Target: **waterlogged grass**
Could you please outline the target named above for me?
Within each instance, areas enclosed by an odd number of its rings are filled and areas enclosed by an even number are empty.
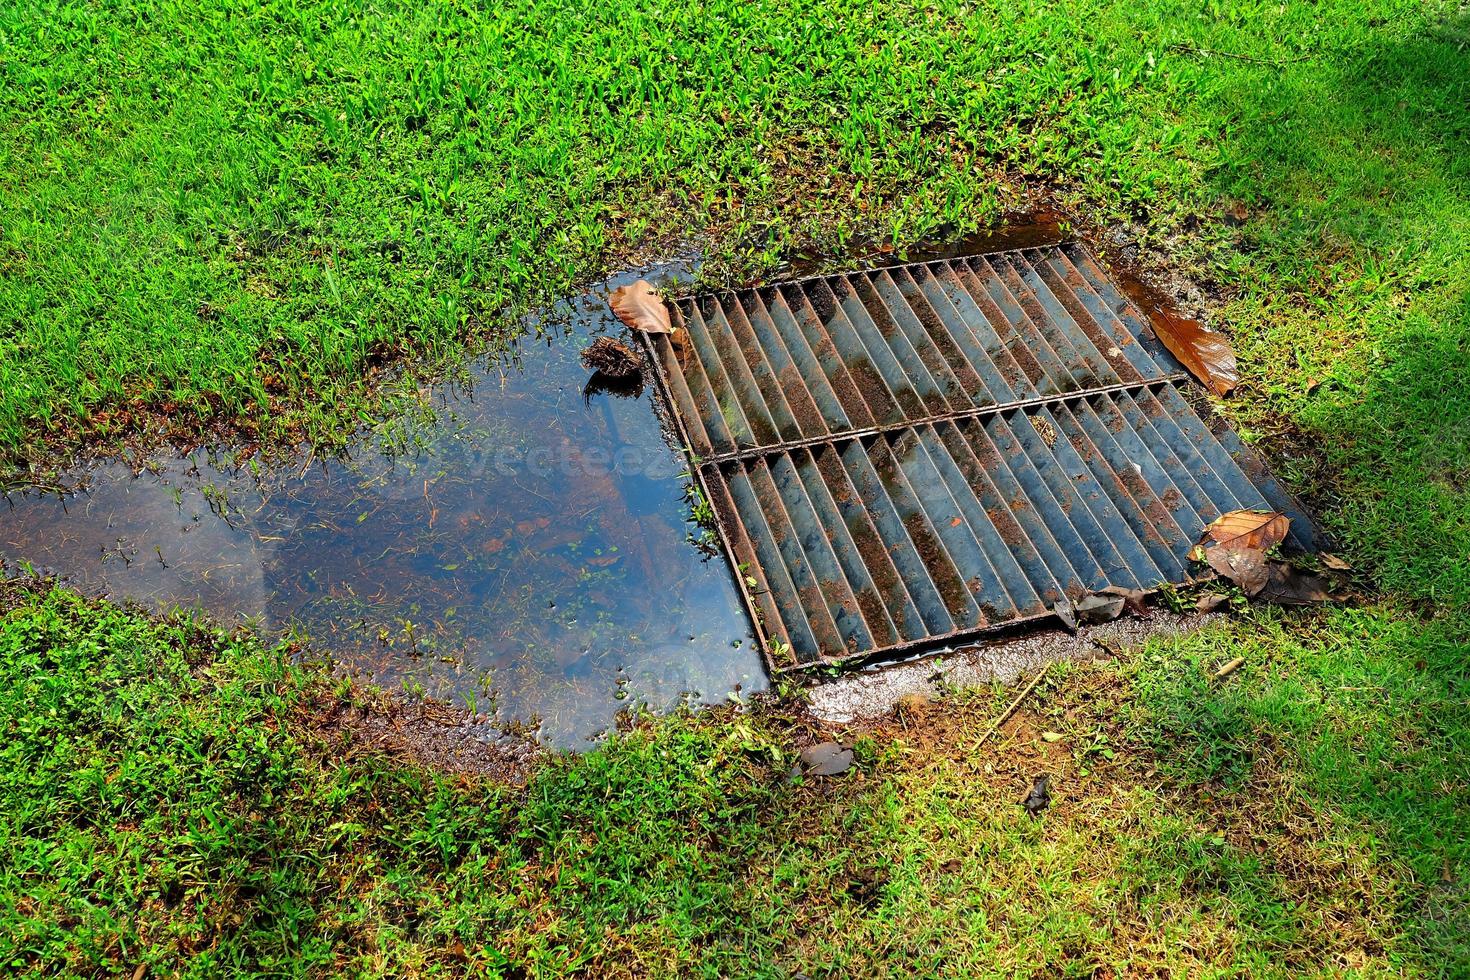
[[[59,591],[27,596],[0,623],[0,957],[8,972],[212,976],[254,973],[793,976],[1093,976],[1100,972],[1206,976],[1461,975],[1470,965],[1465,926],[1470,909],[1470,796],[1461,762],[1470,746],[1464,637],[1445,623],[1408,624],[1381,610],[1333,612],[1291,627],[1272,617],[1152,645],[1137,661],[1059,669],[995,743],[972,748],[1010,693],[968,694],[860,737],[858,770],[841,780],[791,784],[784,778],[800,737],[778,715],[678,717],[619,737],[591,755],[552,760],[519,789],[348,754],[303,723],[339,691],[273,652],[178,621],[154,622]],[[1037,770],[1052,773],[1054,802],[1039,820],[1016,805]],[[1211,686],[1205,675],[1234,650],[1252,661],[1229,685]]]

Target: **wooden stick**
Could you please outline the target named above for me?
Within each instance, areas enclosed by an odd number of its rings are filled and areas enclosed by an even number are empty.
[[[997,719],[975,744],[974,749],[980,748],[1014,713],[1020,705],[1031,693],[1046,674],[1052,663],[1048,661],[1025,688]]]
[[[1237,657],[1224,665],[1213,674],[1213,679],[1217,681],[1229,676],[1241,667],[1245,662],[1245,658],[1241,657]]]
[[[1295,63],[1307,60],[1314,55],[1304,54],[1292,58],[1277,60],[1263,59],[1245,55],[1199,47],[1180,43],[1170,45],[1170,49],[1183,53],[1222,57],[1249,63],[1279,67],[1283,65]]]

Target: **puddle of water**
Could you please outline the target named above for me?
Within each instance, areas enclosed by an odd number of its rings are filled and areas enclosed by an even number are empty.
[[[621,330],[605,304],[606,292],[637,275],[617,278],[569,305],[542,328],[552,339],[526,342],[512,361],[467,367],[462,378],[424,392],[429,418],[397,427],[398,450],[384,453],[382,436],[365,436],[347,458],[266,473],[211,453],[152,458],[139,476],[125,463],[101,463],[68,478],[66,492],[11,491],[0,535],[0,554],[13,570],[23,562],[84,592],[160,608],[197,607],[220,622],[252,621],[270,635],[294,627],[347,668],[385,686],[402,686],[489,713],[501,724],[539,723],[539,737],[551,746],[576,747],[609,728],[619,710],[638,703],[664,709],[683,699],[713,701],[767,685],[736,588],[722,558],[710,558],[690,543],[683,457],[666,440],[647,391],[591,392],[578,353],[591,334]]]

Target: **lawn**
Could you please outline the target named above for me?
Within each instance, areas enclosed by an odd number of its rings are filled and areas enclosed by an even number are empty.
[[[61,454],[220,433],[273,445],[303,437],[327,446],[392,401],[391,368],[435,365],[502,336],[517,312],[634,258],[699,244],[715,277],[759,277],[796,252],[895,246],[979,226],[1021,201],[1045,198],[1076,216],[1079,228],[1200,289],[1186,299],[1236,340],[1243,383],[1224,411],[1316,508],[1360,577],[1353,607],[1287,615],[1266,610],[1119,659],[1057,671],[995,743],[974,746],[1009,694],[974,691],[859,734],[859,772],[840,780],[787,784],[792,749],[812,737],[787,704],[654,722],[582,757],[549,759],[519,788],[352,751],[313,720],[349,691],[257,642],[179,619],[156,620],[47,588],[9,587],[0,635],[0,960],[13,973],[220,975],[237,973],[1038,976],[1470,976],[1470,303],[1470,11],[1447,3],[1096,2],[867,5],[826,0],[634,7],[518,2],[471,6],[181,2],[15,3],[0,9],[0,448],[8,465],[47,467]],[[1016,803],[1040,768],[1054,774],[1056,802],[1034,821]],[[1223,684],[1207,673],[1237,655],[1247,666]]]

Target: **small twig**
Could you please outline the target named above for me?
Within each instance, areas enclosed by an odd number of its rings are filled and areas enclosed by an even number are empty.
[[[1048,662],[980,738],[975,744],[974,748],[978,749],[1011,717],[1025,699],[1029,696],[1049,670],[1052,663]]]
[[[1241,657],[1237,657],[1224,665],[1213,674],[1213,679],[1217,681],[1229,676],[1240,668],[1245,662],[1245,658]]]
[[[1292,58],[1276,60],[1256,58],[1251,56],[1175,43],[1170,46],[1170,50],[1191,54],[1222,57],[1249,63],[1278,67],[1307,60],[1314,56],[1312,53],[1303,54]]]

